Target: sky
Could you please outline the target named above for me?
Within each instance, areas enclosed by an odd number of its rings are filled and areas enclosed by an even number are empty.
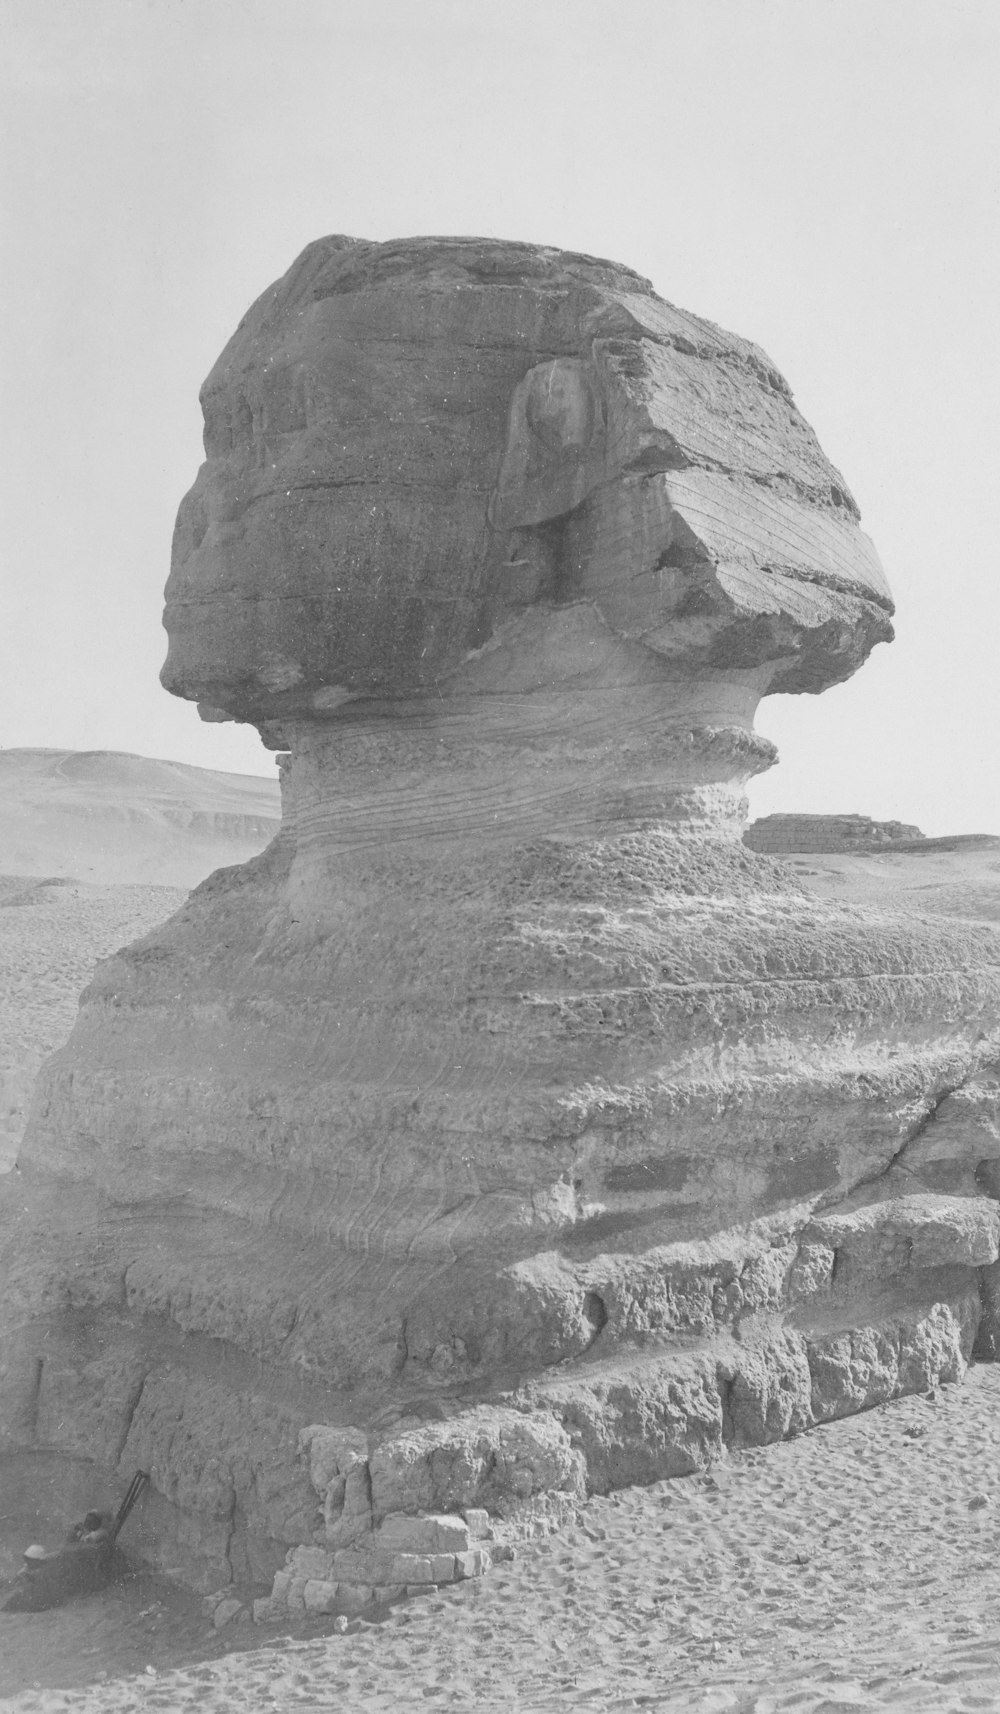
[[[661,296],[760,343],[789,380],[798,404],[855,495],[896,594],[898,635],[850,681],[821,695],[765,698],[756,725],[779,746],[781,763],[751,786],[751,811],[857,812],[916,823],[929,833],[1000,831],[1000,591],[995,519],[1000,495],[1000,132],[1000,5],[992,0],[357,0],[0,0],[2,48],[2,539],[6,562],[0,586],[0,746],[117,749],[247,773],[274,773],[253,728],[206,724],[157,684],[165,644],[159,621],[175,510],[202,458],[198,387],[247,306],[313,238],[336,231],[379,240],[425,232],[513,237],[611,257],[649,277]]]

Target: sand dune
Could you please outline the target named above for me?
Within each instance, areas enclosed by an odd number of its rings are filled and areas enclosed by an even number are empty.
[[[248,860],[274,836],[281,820],[277,779],[230,774],[116,752],[10,749],[0,751],[0,873],[40,877],[68,877],[99,884],[141,884],[191,888],[214,869]]]

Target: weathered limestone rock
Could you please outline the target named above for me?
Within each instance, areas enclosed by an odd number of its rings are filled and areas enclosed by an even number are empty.
[[[924,840],[921,830],[914,825],[893,821],[879,822],[858,814],[827,815],[773,814],[756,820],[748,826],[743,836],[745,843],[755,851],[774,853],[859,851],[903,845]]]
[[[989,1069],[1000,1052],[1000,933],[967,921],[859,910],[800,892],[792,874],[741,843],[746,778],[774,758],[752,721],[765,692],[819,689],[851,673],[890,629],[887,587],[852,500],[763,352],[664,303],[628,269],[550,250],[467,239],[368,245],[337,237],[316,243],[250,311],[204,387],[207,460],[180,512],[167,600],[167,685],[216,717],[250,720],[282,751],[283,831],[259,860],[212,876],[171,921],[103,966],[85,995],[72,1041],[45,1069],[8,1206],[0,1406],[8,1436],[88,1453],[107,1471],[151,1470],[146,1551],[206,1582],[278,1580],[264,1608],[349,1612],[394,1590],[484,1570],[485,1513],[494,1542],[557,1522],[591,1490],[688,1471],[713,1458],[962,1373],[983,1316],[995,1315],[1000,1145]]]

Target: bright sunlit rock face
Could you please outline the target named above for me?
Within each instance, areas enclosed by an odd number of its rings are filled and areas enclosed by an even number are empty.
[[[476,1506],[514,1518],[581,1491],[688,1471],[731,1446],[762,1442],[963,1371],[984,1312],[988,1339],[1000,1226],[986,1162],[1000,1155],[989,1069],[998,1052],[1000,933],[979,923],[870,911],[802,892],[792,873],[741,845],[744,784],[773,755],[752,724],[768,690],[818,690],[850,673],[889,629],[886,586],[849,495],[762,352],[666,304],[626,268],[529,246],[432,238],[382,245],[322,239],[250,311],[204,387],[207,461],[180,511],[167,602],[167,688],[259,728],[284,759],[282,832],[259,860],[215,875],[168,924],[100,968],[70,1041],[41,1079],[18,1176],[0,1396],[10,1435],[89,1454],[108,1470],[150,1469],[149,1550],[210,1580],[273,1568],[293,1544],[321,1551],[325,1579],[373,1587],[385,1517]]]

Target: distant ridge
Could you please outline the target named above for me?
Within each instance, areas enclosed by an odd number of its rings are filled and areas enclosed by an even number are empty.
[[[771,853],[859,851],[889,847],[896,848],[904,841],[909,848],[925,838],[918,827],[896,821],[876,821],[865,815],[852,812],[833,814],[778,813],[753,821],[743,834],[744,843],[755,851]]]
[[[74,877],[83,881],[192,887],[216,868],[244,862],[268,844],[280,827],[280,797],[277,779],[228,773],[120,752],[20,748],[0,750],[0,873],[37,877]]]

